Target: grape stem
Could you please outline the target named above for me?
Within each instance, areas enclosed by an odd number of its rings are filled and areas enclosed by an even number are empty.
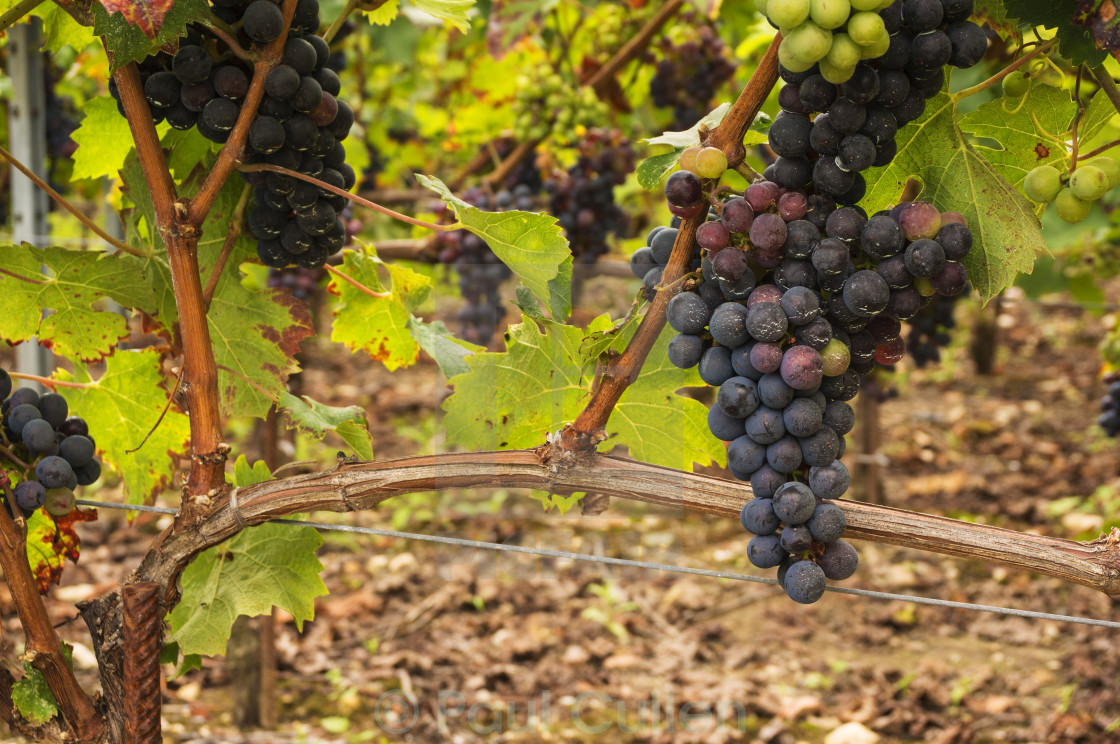
[[[14,157],[4,148],[0,146],[0,156],[18,170],[49,196],[58,204],[69,212],[100,238],[120,251],[135,256],[143,258],[150,258],[152,254],[134,248],[110,235],[80,210],[52,188],[25,165]]]
[[[2,487],[7,503],[12,508],[15,525],[22,535],[25,535],[26,518],[10,486],[10,482],[6,475],[0,479],[0,487]],[[10,543],[8,548],[14,548]]]
[[[966,98],[981,92],[1000,82],[1008,75],[1021,67],[1031,60],[1055,47],[1057,43],[1056,37],[1038,46],[1030,52],[1016,60],[999,72],[981,83],[951,94],[950,99],[954,104]]]
[[[237,169],[243,172],[253,172],[268,171],[290,176],[302,180],[338,195],[342,196],[360,205],[403,222],[416,226],[440,232],[449,232],[464,228],[462,224],[457,222],[449,225],[439,225],[414,218],[392,210],[356,195],[333,185],[294,170],[270,164],[260,164],[242,165]]]
[[[5,445],[0,445],[0,453],[24,471],[27,472],[31,468],[29,464],[24,462],[19,458]]]
[[[1105,94],[1113,104],[1117,111],[1120,112],[1120,89],[1112,78],[1111,74],[1102,66],[1091,68],[1090,72],[1098,83]]]
[[[83,382],[66,381],[24,373],[10,372],[9,376],[15,379],[21,379],[36,382],[51,388],[60,388],[82,389],[94,387],[98,383],[92,382]]]
[[[684,221],[679,228],[669,261],[662,274],[662,282],[670,288],[657,293],[636,332],[624,352],[613,359],[593,390],[588,402],[573,423],[564,428],[559,437],[559,447],[563,450],[587,455],[593,453],[598,442],[602,441],[607,421],[628,386],[638,377],[645,360],[665,326],[667,306],[674,295],[675,283],[685,274],[694,249],[696,229],[707,219],[706,209],[702,214]],[[782,37],[777,34],[741,93],[719,126],[711,132],[705,144],[722,149],[730,164],[741,162],[745,155],[743,137],[778,79],[778,49]]]
[[[206,285],[203,291],[203,300],[208,313],[209,308],[221,274],[236,242],[242,233],[242,223],[252,189],[246,184],[230,217],[230,222],[227,234],[217,261],[212,269]]]
[[[1093,150],[1087,153],[1082,156],[1083,159],[1091,159],[1106,152],[1111,149],[1119,145],[1120,145],[1120,139],[1116,139],[1101,145]]]
[[[364,285],[344,272],[329,264],[325,264],[324,269],[329,273],[350,284],[365,294],[372,298],[379,299],[384,299],[392,296],[392,292],[377,292]]]
[[[231,52],[237,57],[243,60],[251,62],[255,62],[260,59],[259,55],[243,48],[237,41],[233,35],[219,25],[215,19],[210,19],[203,25],[207,32],[213,35],[225,43]]]

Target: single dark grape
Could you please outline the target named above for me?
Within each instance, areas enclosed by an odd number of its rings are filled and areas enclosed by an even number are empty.
[[[220,132],[226,132],[231,131],[236,122],[241,108],[234,103],[224,98],[215,98],[206,104],[201,114],[200,121],[213,130]]]
[[[779,538],[773,535],[757,535],[749,541],[747,548],[747,556],[752,565],[759,568],[772,568],[780,564],[787,556],[787,552],[781,548]]]
[[[745,419],[745,434],[757,443],[765,445],[773,444],[786,434],[782,417],[781,411],[761,406]]]
[[[756,535],[773,535],[781,524],[781,520],[774,512],[772,499],[755,498],[743,505],[740,517],[742,526],[748,531]],[[740,441],[744,441],[744,447],[759,447],[753,441],[745,437],[732,443],[728,450],[729,462],[731,461],[732,451]],[[763,464],[760,461],[757,466],[751,469],[751,473]]]
[[[243,28],[246,34],[254,41],[260,43],[267,43],[278,37],[283,30],[284,24],[283,13],[279,6],[269,0],[253,0],[245,10],[243,16]]]
[[[744,425],[746,419],[730,417],[718,406],[714,406],[709,410],[708,419],[709,430],[716,438],[724,441],[731,442],[745,434]]]
[[[942,246],[946,259],[952,261],[959,261],[966,257],[971,249],[973,237],[967,226],[959,223],[944,223],[936,235],[936,241]]]
[[[714,346],[705,351],[699,363],[698,370],[701,379],[709,385],[719,386],[736,374],[736,370],[732,367],[732,354],[730,350],[721,346]]]
[[[679,334],[670,341],[668,348],[668,357],[671,363],[680,368],[690,368],[698,364],[703,352],[703,342],[697,335]]]
[[[183,84],[187,85],[202,83],[209,78],[212,66],[212,60],[207,50],[200,46],[183,44],[173,58],[172,68],[174,76]]]
[[[790,599],[801,604],[813,604],[823,596],[826,585],[826,575],[823,569],[815,562],[804,560],[792,564],[785,573],[782,585]]]
[[[783,112],[776,117],[772,123],[768,132],[768,139],[771,149],[778,155],[784,157],[797,157],[804,156],[809,150],[810,131],[813,126],[807,116]]]
[[[834,156],[838,154],[840,141],[844,138],[844,134],[838,131],[831,126],[828,113],[822,113],[813,121],[809,137],[809,144],[812,150],[821,155]]]
[[[931,30],[914,37],[911,46],[911,65],[917,70],[938,68],[948,63],[952,55],[953,49],[951,41],[947,34],[939,30]],[[940,8],[940,2],[934,3]],[[925,0],[916,0],[920,2]]]
[[[944,11],[941,0],[904,0],[902,11],[902,19],[905,24],[913,33],[918,34],[935,30],[941,23],[944,16]]]
[[[231,100],[241,100],[247,95],[249,87],[249,77],[241,67],[228,64],[220,67],[214,72],[212,82],[215,91],[218,95]]]
[[[686,334],[699,335],[707,325],[710,315],[707,305],[698,295],[692,292],[680,292],[669,303],[666,316],[670,326],[679,333]]]
[[[825,111],[837,98],[837,86],[829,82],[822,76],[818,74],[814,74],[805,79],[799,86],[799,97],[803,105],[810,111]]]
[[[23,443],[32,453],[37,454],[45,452],[55,444],[55,430],[48,422],[40,418],[36,418],[27,422],[22,428],[20,436]]]
[[[907,270],[916,277],[932,277],[940,273],[946,262],[945,252],[941,245],[933,240],[923,238],[915,241],[908,246],[904,255]]]
[[[295,69],[282,63],[272,69],[265,81],[265,90],[268,96],[283,101],[287,101],[294,97],[299,90],[301,81],[301,77]]]
[[[180,100],[182,84],[176,76],[169,72],[159,72],[148,77],[143,86],[145,97],[151,106],[163,109],[170,108]]]
[[[673,173],[666,182],[665,191],[666,198],[670,204],[680,207],[689,207],[699,202],[702,195],[702,184],[698,176],[688,171],[679,170]]]
[[[779,157],[771,167],[773,169],[772,176],[773,181],[783,188],[788,189],[797,189],[807,185],[811,181],[813,172],[811,163],[805,156],[800,157]]]
[[[812,176],[813,185],[819,192],[835,196],[845,193],[854,183],[854,173],[844,170],[838,166],[833,158],[825,156],[817,159],[814,164]]]
[[[65,487],[75,476],[72,468],[66,460],[58,456],[47,456],[38,463],[35,470],[38,481],[48,489],[61,488]]]
[[[709,325],[709,330],[714,340],[719,344],[730,347],[741,346],[749,340],[750,336],[747,330],[747,309],[735,302],[721,304],[712,314]]]
[[[850,78],[840,85],[840,95],[855,103],[866,104],[873,100],[880,91],[880,83],[876,70],[868,64],[860,63],[855,68]]]
[[[25,514],[29,514],[39,508],[44,502],[46,498],[46,488],[39,481],[29,480],[19,484],[14,489],[14,493],[18,506]]]
[[[756,216],[749,230],[750,243],[761,250],[778,250],[785,242],[787,235],[787,226],[784,220],[778,215],[770,213],[763,213]]]
[[[308,40],[301,38],[288,38],[285,43],[282,63],[291,67],[302,75],[309,75],[314,71],[318,63],[318,55],[315,47]]]

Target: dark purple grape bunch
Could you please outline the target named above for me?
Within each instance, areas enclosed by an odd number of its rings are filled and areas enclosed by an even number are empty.
[[[907,350],[915,366],[922,368],[930,364],[935,364],[940,361],[943,350],[947,348],[952,340],[952,332],[956,327],[955,311],[957,302],[963,294],[944,297],[941,301],[928,304],[907,322],[909,329],[907,336]]]
[[[55,393],[39,394],[31,388],[13,389],[13,380],[5,370],[0,369],[0,413],[3,419],[0,440],[13,456],[2,464],[10,475],[15,467],[20,481],[12,491],[20,510],[26,515],[43,506],[54,517],[66,516],[75,506],[74,488],[93,484],[101,475],[101,465],[95,456],[95,443],[83,418],[70,416],[66,399]],[[15,457],[28,466],[25,470],[15,461]]]
[[[512,272],[492,251],[483,239],[467,230],[436,233],[432,241],[440,263],[454,266],[458,274],[458,285],[465,304],[455,316],[460,325],[460,337],[484,346],[492,339],[507,311],[500,293],[502,283],[512,276]],[[531,197],[525,192],[515,196],[513,192],[502,190],[491,196],[479,188],[467,189],[461,198],[467,203],[485,211],[504,212],[518,208],[518,201]],[[440,220],[450,223],[455,217],[445,203],[440,202],[435,208]]]
[[[354,111],[338,98],[341,82],[328,63],[332,50],[319,35],[319,0],[299,0],[289,27],[281,63],[270,72],[265,82],[265,95],[248,132],[244,163],[266,163],[291,169],[345,191],[355,186],[356,174],[347,163],[343,143],[354,122]],[[155,122],[166,120],[175,130],[195,129],[212,142],[225,143],[238,119],[253,76],[253,67],[234,56],[222,40],[211,37],[203,27],[191,26],[174,56],[162,52],[139,63],[145,96]],[[269,172],[243,173],[245,180],[255,187],[253,207],[248,213],[248,227],[257,240],[258,259],[271,269],[294,265],[306,268],[319,268],[348,241],[342,212],[349,201],[344,196],[291,176]],[[229,24],[240,24],[237,41],[244,47],[260,47],[277,39],[285,28],[280,5],[272,0],[213,0],[213,14]],[[114,80],[108,87],[124,113]]]
[[[1101,413],[1098,419],[1098,423],[1107,436],[1115,438],[1120,435],[1120,372],[1110,371],[1103,376],[1102,380],[1107,387],[1107,394],[1101,399],[1100,406]]]
[[[861,380],[878,366],[898,363],[905,351],[901,325],[936,296],[953,296],[965,291],[968,276],[962,261],[971,249],[972,237],[959,213],[940,213],[931,203],[906,203],[868,218],[859,206],[838,207],[830,197],[787,189],[766,180],[749,186],[743,193],[712,202],[720,162],[710,147],[682,153],[682,169],[668,177],[665,192],[675,219],[695,219],[707,211],[707,219],[697,227],[691,257],[693,273],[667,306],[667,321],[677,333],[668,346],[669,361],[680,368],[698,367],[700,378],[719,389],[707,421],[714,436],[728,443],[728,467],[733,477],[750,482],[756,498],[743,513],[743,525],[761,526],[748,554],[758,567],[783,567],[778,576],[788,594],[798,602],[813,602],[822,595],[826,578],[846,578],[856,567],[855,550],[838,540],[843,531],[843,512],[825,502],[843,497],[851,480],[842,459],[856,417],[849,403],[860,391]],[[630,263],[648,291],[656,290],[680,232],[672,226],[655,228]],[[791,513],[776,505],[779,494],[804,503]]]
[[[682,17],[681,28],[696,28],[696,36],[677,44],[665,36],[660,43],[660,60],[650,84],[650,97],[656,107],[672,108],[673,116],[672,126],[679,131],[689,128],[710,111],[712,102],[720,87],[733,77],[736,67],[731,53],[715,29],[694,14],[692,20]]]
[[[580,141],[578,159],[567,171],[544,183],[549,195],[549,213],[556,217],[564,230],[576,262],[590,264],[609,251],[609,236],[625,234],[629,221],[626,214],[615,201],[614,188],[625,183],[628,174],[634,171],[635,153],[628,139],[618,130],[593,129]]]
[[[944,88],[946,64],[964,69],[977,63],[987,51],[988,37],[981,27],[968,20],[973,11],[973,0],[898,0],[879,13],[890,36],[890,45],[881,56],[859,62],[849,78],[838,84],[827,79],[828,71],[817,65],[798,73],[780,66],[779,71],[785,84],[778,93],[781,110],[769,129],[769,144],[777,159],[765,171],[766,178],[788,189],[811,188],[813,193],[827,195],[843,205],[854,205],[862,199],[867,188],[862,172],[869,168],[888,165],[898,152],[895,137],[899,128],[923,115],[927,101]]]

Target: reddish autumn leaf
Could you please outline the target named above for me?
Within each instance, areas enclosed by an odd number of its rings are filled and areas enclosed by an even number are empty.
[[[61,577],[66,558],[75,563],[78,559],[80,550],[80,540],[74,528],[75,523],[93,521],[97,519],[97,510],[82,510],[76,508],[63,517],[53,517],[43,509],[38,509],[27,518],[27,554],[32,571],[36,578],[39,592],[45,595],[52,583],[58,583]]]
[[[174,0],[101,0],[101,3],[110,14],[119,12],[130,23],[138,27],[147,36],[153,40],[157,37],[162,27],[165,17],[172,7]]]

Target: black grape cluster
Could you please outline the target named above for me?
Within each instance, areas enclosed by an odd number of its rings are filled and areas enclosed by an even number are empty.
[[[816,601],[824,591],[825,579],[846,579],[856,568],[855,550],[838,540],[843,531],[843,513],[823,501],[843,497],[851,477],[839,459],[856,418],[848,402],[860,391],[861,377],[903,358],[902,321],[910,319],[935,296],[959,295],[968,283],[962,260],[970,251],[973,237],[958,213],[941,213],[931,204],[913,201],[868,217],[860,207],[837,207],[828,198],[785,189],[772,182],[759,182],[719,203],[695,232],[700,267],[668,305],[667,320],[678,333],[667,348],[670,361],[681,368],[698,366],[701,379],[719,389],[708,419],[713,435],[728,443],[728,469],[736,478],[750,481],[756,499],[743,510],[743,525],[755,532],[747,554],[756,567],[784,567],[779,575],[791,599],[805,603]],[[722,154],[710,147],[682,154],[682,163],[705,174],[705,181],[689,169],[675,172],[666,182],[666,197],[679,218],[695,217],[706,211]],[[679,230],[664,226],[651,232],[648,246],[635,253],[635,274],[648,265],[646,283],[652,283]]]
[[[249,131],[244,163],[266,163],[291,169],[347,191],[355,184],[356,173],[345,161],[346,153],[342,144],[355,120],[351,107],[337,98],[341,86],[337,75],[327,64],[331,51],[326,41],[317,35],[319,27],[319,0],[299,0],[289,30],[281,63],[272,70],[265,81],[265,95]],[[164,120],[180,131],[196,127],[207,140],[226,143],[238,118],[252,79],[252,68],[231,55],[224,42],[206,37],[204,29],[192,27],[174,55],[160,53],[139,63],[144,92],[156,123]],[[294,177],[270,172],[243,173],[244,179],[256,188],[253,208],[248,215],[248,227],[257,240],[258,258],[266,265],[277,269],[292,264],[308,268],[320,267],[346,243],[345,225],[339,215],[347,203],[346,198]],[[283,13],[274,0],[213,0],[213,13],[229,24],[239,24],[238,39],[244,46],[262,46],[278,38],[283,31]],[[109,87],[124,114],[114,81]]]
[[[576,261],[589,264],[609,251],[608,236],[613,233],[617,234],[625,232],[628,222],[626,214],[615,202],[614,187],[623,184],[634,168],[635,154],[629,140],[617,130],[596,129],[589,132],[579,145],[579,156],[575,164],[559,179],[549,181],[544,185],[549,193],[549,213],[557,217],[560,225],[565,231]]]
[[[780,112],[769,129],[769,144],[778,159],[765,170],[766,178],[789,190],[812,186],[813,193],[830,196],[844,206],[859,203],[867,189],[862,170],[891,163],[897,151],[895,136],[900,127],[922,116],[927,101],[944,87],[946,63],[963,69],[978,63],[987,49],[987,36],[980,27],[966,19],[972,14],[973,0],[897,0],[879,14],[890,41],[881,55],[854,63],[849,76],[838,80],[823,64],[815,64],[797,72],[783,66],[778,69],[785,84],[779,91]]]
[[[1103,381],[1107,388],[1107,393],[1100,402],[1101,413],[1098,419],[1098,423],[1108,436],[1114,438],[1120,435],[1120,372],[1112,371],[1104,375]]]
[[[675,45],[669,38],[664,38],[660,43],[662,57],[650,82],[650,96],[655,106],[673,108],[673,127],[679,131],[689,128],[710,111],[710,105],[718,89],[734,75],[735,67],[730,51],[718,34],[710,25],[696,23],[697,36]],[[689,20],[685,18],[680,26],[689,27]]]
[[[512,276],[510,269],[495,255],[481,238],[467,230],[438,233],[433,240],[439,262],[455,266],[459,277],[458,285],[465,302],[464,306],[455,317],[460,323],[460,334],[463,339],[485,346],[496,333],[499,323],[507,312],[500,295],[501,283]],[[532,198],[525,187],[521,194],[503,190],[492,197],[478,188],[468,189],[462,196],[463,201],[485,211],[503,212],[515,209],[519,201]],[[451,221],[454,217],[445,203],[441,202],[436,211],[443,220]]]
[[[83,418],[70,416],[66,399],[55,393],[40,395],[30,387],[13,390],[12,377],[0,368],[0,414],[3,420],[0,442],[29,467],[13,490],[16,502],[23,513],[28,514],[41,507],[55,517],[66,516],[75,506],[74,488],[93,484],[101,476],[101,464],[95,457],[95,443]],[[5,462],[6,468],[15,464]]]
[[[910,353],[915,365],[920,368],[940,361],[942,351],[951,343],[951,332],[956,326],[954,312],[959,295],[945,298],[942,302],[932,303],[923,308],[908,321],[909,329],[907,340],[907,349]]]

